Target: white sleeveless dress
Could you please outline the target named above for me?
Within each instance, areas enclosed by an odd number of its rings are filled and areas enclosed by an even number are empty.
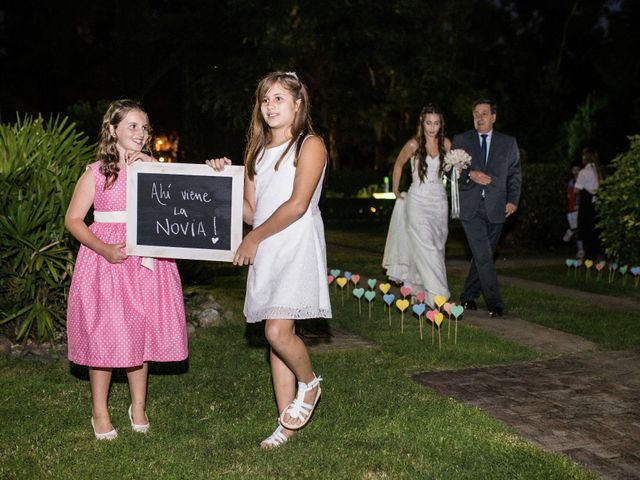
[[[445,245],[448,234],[448,203],[445,189],[438,174],[440,158],[427,156],[427,177],[424,182],[420,181],[415,157],[411,158],[412,183],[404,199],[397,199],[393,210],[384,251],[383,264],[389,278],[411,288],[414,294],[421,290],[425,291],[427,303],[433,307],[434,303],[433,299],[437,294],[450,298],[445,265]]]
[[[244,312],[247,322],[253,323],[268,319],[290,319],[331,318],[331,309],[327,279],[326,252],[323,221],[318,207],[324,176],[323,171],[308,208],[303,216],[283,230],[265,239],[259,244],[253,265],[249,266]],[[296,169],[293,164],[295,153],[294,144],[275,171],[274,166],[286,148],[286,144],[266,149],[261,159],[257,162],[254,180],[256,209],[253,221],[253,228],[257,227],[268,219],[280,205],[289,199],[292,193]]]

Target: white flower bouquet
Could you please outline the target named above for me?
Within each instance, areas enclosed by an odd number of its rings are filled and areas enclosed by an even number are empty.
[[[461,149],[453,149],[446,154],[444,158],[444,170],[448,172],[455,167],[458,174],[464,169],[468,168],[470,164],[471,160],[471,156],[465,151]]]
[[[460,217],[460,203],[459,196],[458,179],[461,171],[468,168],[471,162],[471,156],[465,151],[461,149],[453,149],[446,154],[444,158],[444,164],[443,168],[446,172],[451,171],[451,214],[451,218],[456,219]]]

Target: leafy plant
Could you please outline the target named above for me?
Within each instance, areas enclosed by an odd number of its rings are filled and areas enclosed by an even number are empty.
[[[614,172],[604,180],[598,191],[596,205],[596,209],[599,216],[598,226],[601,230],[601,238],[608,256],[619,260],[624,263],[634,263],[640,262],[640,197],[638,193],[640,189],[640,134],[629,137],[631,143],[629,150],[617,156],[612,162]]]
[[[42,341],[51,338],[59,327],[65,324],[66,291],[68,290],[75,246],[70,236],[65,234],[64,215],[76,182],[84,166],[91,162],[93,148],[85,135],[75,131],[75,125],[66,118],[51,118],[46,122],[40,115],[36,118],[26,115],[14,124],[0,124],[0,242],[2,246],[0,253],[0,323],[6,332],[17,339],[32,337]]]

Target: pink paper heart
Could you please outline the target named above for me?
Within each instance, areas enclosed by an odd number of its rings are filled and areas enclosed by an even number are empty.
[[[335,277],[333,275],[329,275],[328,274],[327,279],[329,285],[333,282]]]
[[[433,322],[435,315],[435,314],[439,312],[436,310],[429,310],[428,312],[427,310],[426,316],[429,320]]]
[[[426,295],[424,291],[420,291],[416,293],[416,298],[420,303],[424,303],[425,299],[426,299]]]
[[[601,263],[599,263],[595,265],[595,267],[597,271],[601,271],[604,268],[605,264]]]
[[[411,292],[412,291],[410,287],[403,286],[400,288],[400,292],[404,298],[405,297],[408,296]]]
[[[449,315],[451,314],[451,310],[452,304],[448,302],[444,304],[443,308]]]
[[[356,274],[352,274],[351,279],[354,285],[357,285],[360,279],[360,275]]]

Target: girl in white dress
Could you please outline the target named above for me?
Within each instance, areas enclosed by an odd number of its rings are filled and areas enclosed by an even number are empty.
[[[449,299],[450,295],[447,281],[444,252],[448,233],[448,203],[446,193],[442,180],[442,160],[452,144],[444,135],[444,119],[440,110],[432,104],[428,104],[420,114],[417,136],[409,140],[403,147],[395,161],[392,178],[392,187],[397,199],[393,210],[384,251],[383,264],[389,278],[411,288],[414,293],[424,289],[427,303],[433,308],[435,296],[441,295]],[[409,160],[411,165],[412,182],[408,192],[400,192],[399,187],[403,168]]]
[[[247,322],[265,321],[265,334],[271,348],[270,357],[272,377],[280,423],[272,435],[261,443],[261,448],[274,448],[287,441],[294,432],[306,425],[321,394],[320,379],[313,372],[304,342],[295,333],[295,320],[314,318],[332,318],[326,274],[326,252],[323,223],[318,206],[327,159],[324,143],[314,132],[311,124],[307,89],[294,72],[272,72],[264,77],[258,85],[245,154],[245,183],[243,217],[245,222],[253,226],[236,251],[233,263],[237,265],[250,265],[244,310]],[[225,157],[206,161],[217,171],[232,163]]]

